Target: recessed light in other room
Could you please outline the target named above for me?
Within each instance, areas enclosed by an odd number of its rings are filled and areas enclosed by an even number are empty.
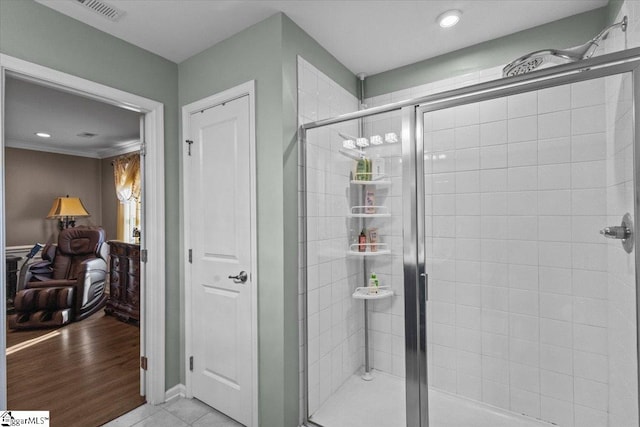
[[[50,134],[43,132],[36,132],[35,135],[42,138],[50,138],[51,136]]]
[[[439,25],[443,28],[448,28],[453,26],[457,24],[461,18],[462,12],[459,10],[448,10],[438,16],[437,21]]]

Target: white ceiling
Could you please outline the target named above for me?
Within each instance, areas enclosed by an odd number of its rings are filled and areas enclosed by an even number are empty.
[[[119,21],[113,22],[82,6],[75,0],[35,0],[42,4],[177,63],[280,11],[286,14],[354,73],[364,72],[370,75],[429,58],[606,5],[608,0],[396,0],[381,1],[355,0],[224,1],[220,0],[105,0],[106,3],[126,12]],[[444,11],[453,8],[463,11],[461,23],[450,29],[441,29],[435,22],[437,16]]]
[[[102,158],[137,149],[139,144],[140,113],[138,113],[59,90],[10,77],[6,81],[5,105],[6,109],[5,118],[6,127],[5,133],[6,145],[10,147],[52,152],[89,157]],[[37,131],[51,134],[51,138],[44,139],[34,135]],[[90,138],[77,135],[85,132],[97,134]]]

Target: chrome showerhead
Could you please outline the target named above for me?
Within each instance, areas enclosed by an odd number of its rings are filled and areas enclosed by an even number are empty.
[[[609,32],[615,28],[620,27],[624,33],[627,27],[627,15],[621,21],[606,28],[595,37],[586,43],[582,45],[563,50],[551,49],[542,50],[530,53],[519,58],[509,64],[503,68],[503,77],[508,77],[528,73],[543,66],[549,66],[578,61],[583,59],[587,59],[591,57],[599,45],[599,42],[607,36]]]

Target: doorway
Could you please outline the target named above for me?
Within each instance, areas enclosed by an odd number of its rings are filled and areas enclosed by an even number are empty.
[[[614,425],[638,423],[637,281],[638,248],[629,219],[638,218],[637,186],[639,165],[634,136],[639,117],[633,106],[640,97],[638,52],[624,52],[514,78],[494,81],[398,104],[304,125],[302,143],[305,154],[306,336],[306,424],[312,426],[332,427],[341,425],[430,427],[448,425],[490,426],[587,425]]]
[[[147,358],[147,371],[140,369],[140,392],[147,397],[148,402],[156,404],[165,401],[164,380],[164,307],[165,289],[164,264],[164,160],[164,142],[163,109],[160,103],[31,63],[5,55],[0,55],[0,73],[2,80],[2,91],[0,95],[4,101],[4,82],[7,75],[18,75],[23,79],[30,80],[61,88],[97,100],[139,112],[144,115],[144,133],[146,145],[146,162],[148,166],[144,171],[144,180],[147,184],[145,199],[143,203],[148,209],[145,216],[148,233],[143,234],[141,244],[144,251],[148,251],[156,256],[141,266],[141,283],[149,285],[143,291],[140,349],[141,355]],[[5,256],[5,220],[4,173],[1,178],[2,186],[2,225],[0,229],[0,239],[3,243],[0,249],[0,255]],[[6,348],[6,308],[0,309],[0,340],[1,348]],[[0,371],[0,383],[2,387],[0,398],[0,405],[6,408],[6,368]],[[0,128],[2,139],[2,161],[4,164],[4,128]],[[6,300],[6,292],[4,286],[0,291],[0,299]],[[4,350],[0,358],[2,366],[7,366]],[[5,266],[2,262],[0,273],[5,277]],[[4,118],[4,102],[2,114]]]

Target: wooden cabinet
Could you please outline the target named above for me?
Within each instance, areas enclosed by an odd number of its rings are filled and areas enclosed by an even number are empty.
[[[109,297],[106,304],[105,311],[108,314],[113,315],[124,321],[130,321],[138,324],[140,317],[140,245],[132,244],[116,241],[109,241],[110,252],[109,259],[109,279],[110,283],[109,290]]]

